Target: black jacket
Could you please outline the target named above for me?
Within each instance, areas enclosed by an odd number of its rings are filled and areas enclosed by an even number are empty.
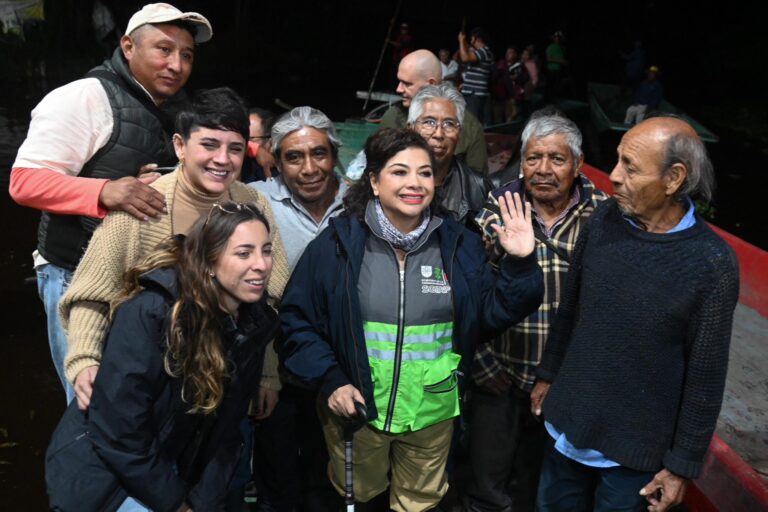
[[[358,218],[344,215],[331,219],[329,227],[309,244],[298,263],[286,288],[281,305],[280,317],[284,332],[280,353],[287,370],[309,386],[319,386],[322,394],[327,397],[337,388],[350,383],[357,387],[365,399],[369,420],[374,420],[378,413],[375,407],[371,377],[357,287],[369,230]],[[449,217],[433,233],[439,246],[450,282],[454,306],[454,351],[462,356],[461,371],[466,374],[477,342],[491,338],[536,310],[541,302],[544,289],[542,273],[534,253],[524,258],[507,257],[502,260],[499,272],[494,271],[487,263],[486,252],[479,237]]]
[[[454,220],[473,228],[473,219],[482,209],[488,194],[493,188],[491,180],[472,170],[468,165],[458,158],[454,158],[449,172],[444,181],[436,190],[435,204],[452,214]]]
[[[189,405],[181,401],[181,382],[165,373],[164,359],[168,312],[178,294],[175,269],[156,269],[141,278],[145,290],[119,307],[108,335],[87,418],[72,403],[57,428],[47,454],[46,477],[52,507],[62,510],[111,510],[102,502],[94,502],[93,497],[104,493],[105,475],[114,475],[119,483],[105,500],[119,503],[128,494],[155,511],[175,511],[185,499],[195,510],[220,510],[242,443],[238,425],[245,415],[248,401],[258,386],[265,345],[276,335],[277,315],[264,303],[242,304],[237,325],[232,317],[221,314],[229,378],[224,400],[213,415],[188,414]],[[84,436],[73,431],[71,426],[79,421],[85,427]]]

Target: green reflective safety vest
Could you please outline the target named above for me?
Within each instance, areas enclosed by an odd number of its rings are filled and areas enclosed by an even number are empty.
[[[374,389],[374,399],[377,409],[383,412],[371,425],[381,430],[398,433],[418,430],[459,415],[458,385],[456,372],[461,357],[452,351],[452,322],[439,324],[406,326],[403,331],[401,344],[398,348],[398,325],[364,322],[367,350]]]
[[[458,368],[461,357],[453,351],[453,300],[448,277],[445,273],[441,253],[435,236],[431,236],[442,220],[434,218],[416,246],[406,255],[404,271],[400,271],[396,255],[390,244],[378,236],[368,236],[358,285],[366,347],[373,385],[374,401],[380,415],[370,425],[385,432],[400,433],[419,430],[459,415]],[[375,235],[378,228],[366,218]]]

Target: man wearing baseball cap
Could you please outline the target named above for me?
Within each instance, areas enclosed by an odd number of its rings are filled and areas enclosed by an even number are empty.
[[[660,74],[659,66],[653,65],[648,68],[646,80],[640,83],[634,95],[633,104],[627,108],[625,115],[624,124],[633,125],[642,121],[648,113],[652,112],[657,109],[663,98],[663,86],[661,82],[658,78]]]
[[[184,12],[166,3],[148,4],[132,16],[118,47],[111,58],[87,73],[85,77],[51,91],[33,110],[28,135],[19,150],[12,170],[9,192],[17,203],[42,210],[37,249],[33,254],[39,291],[48,319],[49,343],[55,367],[65,388],[68,402],[76,395],[65,375],[63,362],[67,351],[67,340],[58,318],[58,304],[96,226],[109,211],[122,210],[142,220],[166,214],[164,196],[149,186],[160,174],[148,172],[159,166],[173,165],[176,160],[172,145],[173,117],[170,107],[180,99],[192,69],[196,44],[208,41],[212,35],[211,25],[205,17],[195,12]],[[91,386],[97,367],[90,367],[68,377],[73,381],[78,378],[87,387]]]

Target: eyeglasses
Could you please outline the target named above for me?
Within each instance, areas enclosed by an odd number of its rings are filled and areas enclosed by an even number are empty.
[[[255,207],[246,203],[231,202],[217,203],[219,202],[213,204],[207,216],[204,226],[208,224],[214,211],[217,210],[227,214],[234,214],[245,210],[250,212],[255,215],[259,214]]]
[[[455,134],[460,128],[460,123],[454,119],[443,119],[441,122],[436,119],[428,117],[429,118],[420,119],[415,122],[420,132],[430,135],[437,131],[438,127],[442,127],[444,133],[450,135]]]

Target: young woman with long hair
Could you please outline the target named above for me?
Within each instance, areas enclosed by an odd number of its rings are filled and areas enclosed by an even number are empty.
[[[355,415],[355,401],[366,405],[369,423],[354,435],[354,490],[358,501],[366,502],[390,487],[389,507],[397,511],[418,511],[435,507],[447,490],[445,471],[454,419],[459,413],[459,377],[466,372],[476,344],[522,319],[539,307],[543,292],[542,274],[535,257],[530,205],[513,196],[501,198],[504,227],[497,230],[505,254],[497,271],[489,266],[480,237],[431,207],[434,196],[434,159],[427,143],[417,133],[403,129],[384,129],[372,136],[365,145],[367,166],[359,182],[352,186],[345,197],[346,214],[331,220],[330,226],[307,247],[292,275],[280,309],[284,337],[282,349],[286,369],[307,383],[321,388],[319,411],[331,459],[331,480],[340,493],[344,492],[343,418]]]
[[[125,499],[154,511],[219,510],[238,459],[242,440],[238,426],[258,381],[265,348],[277,331],[277,316],[264,299],[273,264],[269,224],[256,205],[226,202],[214,205],[209,214],[197,220],[186,237],[171,238],[125,274],[125,288],[113,303],[111,323],[87,414],[73,400],[55,432],[46,458],[46,476],[52,508],[59,510],[111,510],[126,506]]]

